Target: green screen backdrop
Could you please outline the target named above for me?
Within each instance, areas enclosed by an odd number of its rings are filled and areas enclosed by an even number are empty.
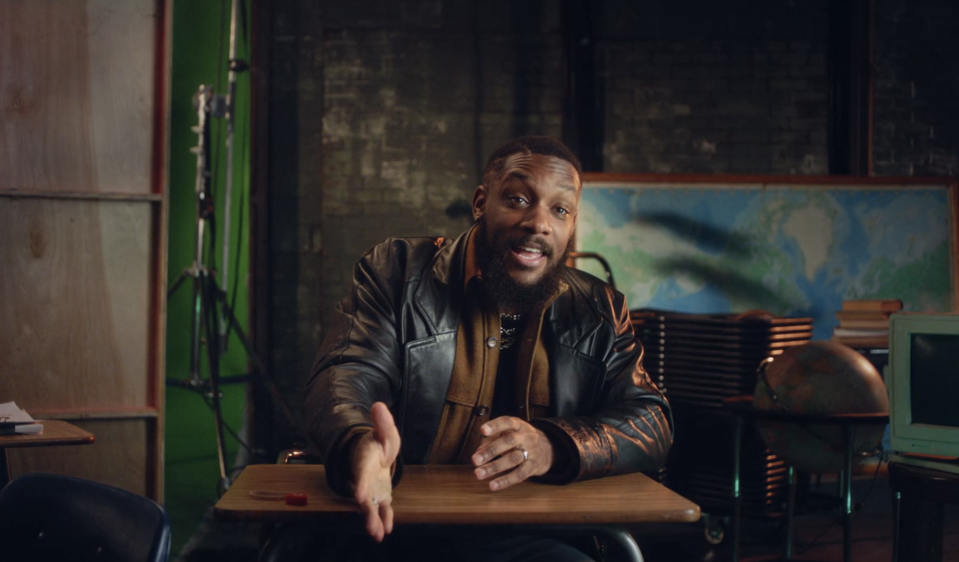
[[[198,145],[198,134],[191,129],[199,124],[193,100],[201,84],[213,86],[215,94],[227,94],[230,46],[231,1],[199,2],[176,0],[174,6],[171,98],[168,287],[193,266],[197,235],[197,157],[190,149]],[[173,527],[173,555],[179,554],[221,492],[213,411],[205,399],[205,393],[168,384],[166,398],[165,504],[170,513]],[[210,117],[209,161],[215,199],[213,218],[216,228],[215,260],[216,280],[227,293],[227,302],[235,302],[235,311],[241,330],[249,330],[249,250],[250,72],[238,72],[234,136],[234,169],[229,240],[229,287],[223,287],[222,265],[224,242],[227,125],[224,118]],[[188,380],[190,373],[195,277],[188,276],[168,298],[166,348],[167,379]],[[223,421],[238,434],[242,429],[248,384],[234,383],[221,386]],[[247,354],[234,331],[220,364],[221,378],[247,374]],[[249,62],[249,27],[237,24],[237,58]],[[233,468],[239,447],[235,438],[225,431],[228,470]],[[209,364],[204,358],[202,376],[209,381]]]

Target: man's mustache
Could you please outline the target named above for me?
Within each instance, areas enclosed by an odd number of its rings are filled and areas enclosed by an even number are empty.
[[[510,249],[525,248],[536,249],[541,251],[546,258],[553,254],[553,247],[541,237],[533,235],[527,235],[515,241],[511,241],[509,244]]]

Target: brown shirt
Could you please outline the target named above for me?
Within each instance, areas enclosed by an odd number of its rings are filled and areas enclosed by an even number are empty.
[[[500,401],[511,405],[515,410],[500,413],[518,417],[527,421],[547,415],[550,406],[549,383],[549,361],[541,332],[543,316],[548,304],[542,310],[526,319],[521,333],[514,344],[516,351],[507,354],[515,359],[515,365],[500,365],[502,339],[500,310],[484,296],[482,274],[478,266],[474,241],[477,232],[474,228],[467,246],[465,285],[465,300],[462,318],[458,328],[456,352],[452,376],[441,418],[440,426],[429,457],[429,462],[437,464],[467,464],[482,440],[479,428],[491,418],[498,375],[510,377],[514,380],[499,388],[513,391],[512,399]],[[562,285],[550,302],[568,287]]]

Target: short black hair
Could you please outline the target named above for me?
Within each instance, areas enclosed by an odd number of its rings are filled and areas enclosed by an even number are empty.
[[[510,140],[496,149],[488,159],[483,177],[483,184],[489,188],[499,180],[507,158],[514,154],[520,153],[537,154],[556,157],[567,161],[573,166],[577,173],[578,178],[582,185],[582,166],[577,157],[560,141],[554,138],[545,136],[525,136]]]

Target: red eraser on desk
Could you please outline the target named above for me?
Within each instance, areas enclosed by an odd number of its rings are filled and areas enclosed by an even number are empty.
[[[290,493],[285,495],[285,504],[293,506],[303,506],[307,505],[308,497],[306,493]]]

